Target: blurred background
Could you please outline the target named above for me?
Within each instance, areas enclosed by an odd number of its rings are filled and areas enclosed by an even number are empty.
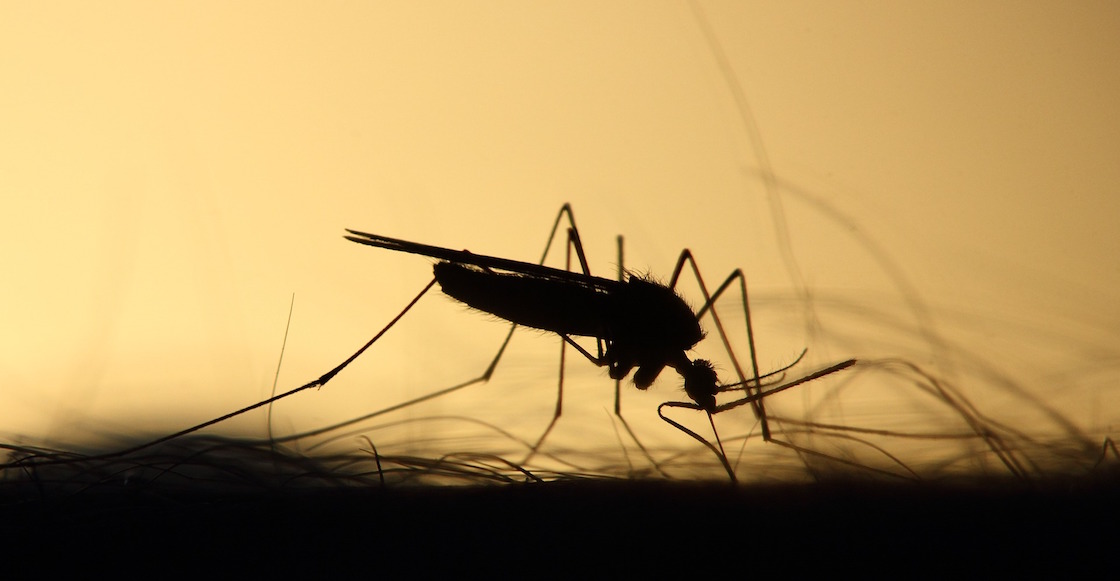
[[[711,288],[739,267],[748,278],[760,369],[775,370],[809,352],[790,378],[854,356],[861,366],[770,399],[787,441],[847,462],[898,473],[1085,469],[1120,427],[1120,238],[1117,234],[1120,134],[1120,7],[1110,3],[685,2],[152,3],[7,3],[0,7],[0,237],[0,439],[77,450],[109,449],[182,429],[269,396],[295,296],[278,391],[307,383],[343,360],[393,318],[431,277],[431,260],[356,245],[341,238],[345,228],[536,262],[561,204],[571,202],[595,274],[615,276],[615,235],[626,236],[626,267],[667,280],[682,248],[692,249]],[[361,416],[478,376],[494,356],[507,327],[433,292],[376,346],[324,388],[289,397],[271,410],[274,434],[297,434]],[[383,451],[421,455],[487,451],[517,461],[553,415],[558,353],[556,337],[520,330],[490,383],[389,413],[333,435],[339,446],[355,448],[362,432]],[[710,452],[657,418],[657,404],[684,397],[669,372],[646,394],[623,385],[623,407],[646,455],[612,417],[613,391],[605,373],[569,351],[565,412],[541,457],[569,472],[721,474]],[[753,415],[743,407],[716,420],[740,472],[796,478],[823,468],[788,448],[761,444]],[[720,303],[739,360],[748,361],[742,301],[730,294]],[[262,438],[268,423],[263,409],[215,427],[210,432]],[[709,337],[699,348],[731,382],[734,367],[706,320]],[[674,416],[711,440],[707,419],[679,409]],[[883,442],[856,444],[854,428],[883,431]],[[680,291],[695,308],[704,300],[687,278]],[[980,425],[1004,435],[1004,445],[975,437]]]

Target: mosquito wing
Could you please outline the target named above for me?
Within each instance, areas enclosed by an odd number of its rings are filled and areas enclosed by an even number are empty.
[[[347,229],[346,239],[365,245],[397,251],[417,254],[459,264],[472,265],[487,269],[493,269],[515,273],[539,279],[548,279],[587,287],[610,293],[618,291],[625,283],[609,279],[559,269],[531,263],[471,253],[465,250],[456,250],[398,239]]]

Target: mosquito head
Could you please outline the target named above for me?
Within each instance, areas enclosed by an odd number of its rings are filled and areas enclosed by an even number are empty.
[[[716,406],[715,394],[719,391],[717,375],[710,361],[702,359],[697,359],[681,372],[685,380],[685,391],[700,408],[710,413],[714,413]]]

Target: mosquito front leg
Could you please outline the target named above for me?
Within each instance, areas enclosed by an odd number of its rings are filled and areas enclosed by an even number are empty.
[[[749,398],[759,394],[760,373],[758,365],[745,276],[740,269],[734,270],[717,289],[714,293],[710,293],[697,264],[690,250],[684,248],[676,264],[669,286],[675,288],[686,263],[690,266],[704,298],[704,304],[696,315],[699,320],[706,314],[710,314],[717,332],[746,395],[749,399],[756,418],[760,421],[763,438],[767,441],[772,439],[762,398]],[[736,279],[739,283],[740,294],[745,315],[745,322],[751,363],[752,377],[748,380],[731,346],[727,333],[716,309],[715,303]]]

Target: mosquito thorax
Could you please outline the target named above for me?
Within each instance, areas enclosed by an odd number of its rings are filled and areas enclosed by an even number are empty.
[[[714,414],[716,405],[715,395],[718,391],[718,378],[713,366],[709,360],[697,359],[686,368],[680,371],[685,380],[685,391],[701,409]]]
[[[687,351],[703,339],[704,334],[693,311],[674,289],[650,279],[631,275],[628,280],[624,292],[617,297],[617,302],[612,306],[613,340],[629,342],[650,349],[670,351],[676,350]]]

